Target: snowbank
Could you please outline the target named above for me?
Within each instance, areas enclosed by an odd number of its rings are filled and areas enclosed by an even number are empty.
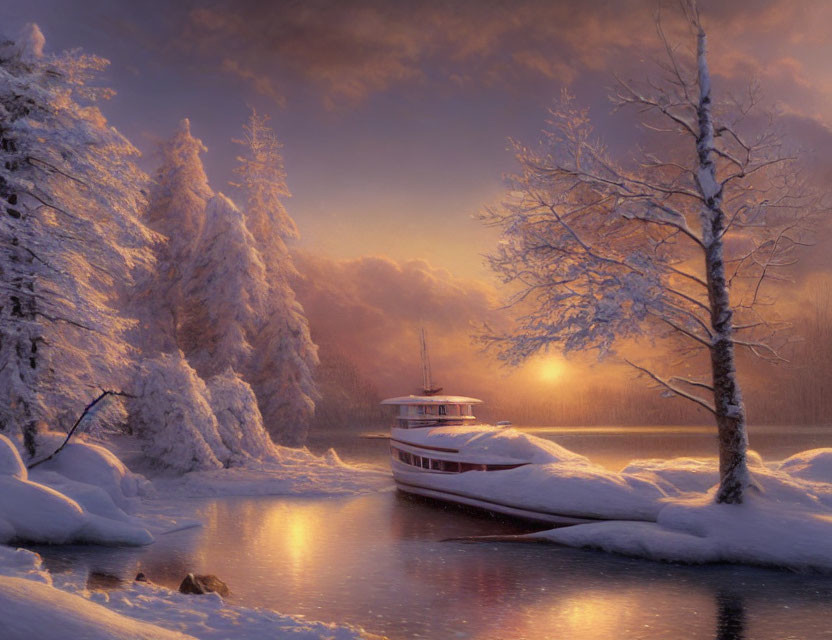
[[[76,439],[64,447],[56,457],[35,467],[29,474],[29,479],[53,486],[52,482],[63,482],[68,486],[83,485],[100,488],[119,509],[132,513],[138,508],[142,498],[152,494],[152,486],[143,476],[130,472],[117,456],[106,448],[86,441],[82,442]],[[53,432],[43,432],[38,435],[39,451],[54,451],[64,442],[65,434]]]
[[[392,487],[389,471],[363,465],[350,465],[340,460],[333,449],[323,456],[317,456],[305,449],[297,449],[275,446],[275,453],[271,459],[260,461],[250,460],[243,466],[217,470],[195,471],[179,476],[160,476],[153,479],[155,489],[162,496],[177,497],[245,496],[284,495],[302,496],[351,495]]]
[[[627,466],[620,475],[640,476],[646,482],[662,488],[669,496],[658,501],[655,522],[633,522],[617,520],[579,525],[542,532],[528,536],[576,547],[585,547],[658,560],[694,563],[730,562],[801,569],[832,570],[832,469],[829,449],[819,449],[798,454],[778,465],[765,466],[756,454],[749,461],[755,487],[748,490],[743,505],[721,505],[714,502],[715,483],[718,479],[716,461],[685,459],[662,461],[638,461]]]
[[[81,638],[88,640],[194,640],[193,636],[138,621],[113,612],[100,605],[41,583],[20,578],[0,577],[0,625],[3,629],[3,637],[11,640]]]
[[[794,477],[810,481],[832,483],[832,448],[820,448],[799,453],[788,458],[781,463],[778,469]]]
[[[295,640],[355,640],[368,637],[361,629],[351,626],[331,624],[307,620],[300,616],[283,615],[266,609],[227,606],[218,594],[196,596],[183,594],[150,584],[135,583],[129,588],[108,593],[94,592],[89,598],[110,610],[132,618],[170,629],[176,629],[193,635],[201,640],[260,640],[264,638],[291,638]]]
[[[311,621],[295,616],[282,615],[271,611],[226,605],[217,594],[198,596],[186,595],[147,583],[134,583],[126,588],[108,592],[83,590],[73,593],[53,587],[49,574],[43,570],[39,556],[29,551],[0,546],[0,628],[4,640],[63,640],[67,638],[83,638],[87,640],[183,640],[197,638],[204,640],[251,640],[267,638],[354,640],[369,637],[359,628]]]
[[[743,505],[716,505],[712,493],[698,499],[674,501],[660,511],[657,523],[613,521],[580,525],[548,531],[534,536],[570,546],[595,548],[618,553],[658,560],[694,563],[730,562],[802,569],[832,570],[832,512],[816,512],[808,509],[792,508],[762,495],[749,495]]]
[[[139,481],[130,474],[116,458],[102,448],[79,443],[68,446],[54,460],[39,466],[30,478],[15,446],[7,437],[0,435],[0,542],[18,540],[36,543],[93,543],[115,545],[144,545],[153,541],[153,537],[147,529],[130,517],[117,505],[117,501],[127,506],[129,498],[139,491]]]

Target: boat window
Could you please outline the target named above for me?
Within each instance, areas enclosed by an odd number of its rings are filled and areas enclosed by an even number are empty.
[[[438,408],[438,415],[448,415],[448,410],[447,412],[448,407],[445,405],[439,405]]]
[[[523,466],[528,463],[510,464],[486,464],[462,462],[434,459],[413,454],[391,446],[391,453],[393,457],[408,465],[425,469],[450,473],[462,473],[470,471],[489,471],[508,470]]]

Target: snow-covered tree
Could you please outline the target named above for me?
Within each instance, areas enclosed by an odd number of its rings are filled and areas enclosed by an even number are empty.
[[[134,395],[128,402],[131,429],[142,443],[145,456],[156,464],[181,472],[231,467],[253,460],[274,460],[279,454],[264,428],[262,420],[252,388],[230,369],[204,381],[190,365],[182,352],[177,350],[143,361],[131,386]]]
[[[274,459],[279,455],[277,449],[265,429],[255,395],[249,384],[231,369],[227,370],[207,380],[207,386],[210,393],[210,404],[218,423],[221,437],[226,446],[234,453],[232,461],[241,462],[249,459],[264,460]]]
[[[269,432],[277,443],[288,446],[300,446],[304,444],[308,435],[309,424],[314,412],[314,399],[318,394],[314,381],[314,368],[318,362],[317,349],[311,338],[303,309],[287,283],[275,292],[275,283],[272,283],[272,295],[268,310],[271,315],[253,340],[255,354],[244,371],[244,376],[255,391],[264,421]]]
[[[246,213],[250,229],[259,243],[273,245],[278,241],[274,251],[270,252],[276,261],[273,267],[280,271],[282,256],[286,252],[285,241],[299,238],[297,226],[286,209],[283,200],[291,196],[286,180],[286,173],[282,156],[280,152],[281,146],[268,122],[269,118],[252,110],[249,120],[243,128],[244,136],[233,141],[243,147],[243,153],[236,158],[239,164],[235,171],[239,175],[240,181],[232,184],[244,190],[246,201]]]
[[[653,79],[641,86],[622,81],[613,99],[617,106],[637,108],[656,144],[631,163],[617,161],[595,136],[586,110],[578,109],[568,94],[553,108],[544,139],[538,148],[514,146],[521,171],[510,179],[505,206],[485,213],[486,222],[502,228],[503,239],[489,261],[494,270],[517,290],[512,302],[521,310],[516,329],[509,334],[485,333],[483,340],[498,347],[503,358],[515,364],[553,344],[563,350],[597,349],[603,355],[627,339],[666,337],[676,341],[676,356],[653,363],[627,361],[668,395],[689,399],[715,416],[719,436],[720,482],[716,501],[739,504],[750,481],[746,461],[746,415],[736,371],[736,348],[774,359],[779,358],[770,339],[779,327],[765,312],[770,302],[763,287],[765,280],[792,262],[788,254],[802,243],[803,223],[816,204],[776,135],[754,113],[758,98],[752,90],[746,103],[717,102],[711,81],[705,31],[693,1],[683,5],[685,19],[692,29],[696,46],[688,57],[669,44],[659,28],[668,55],[661,79]],[[698,367],[704,375],[687,374]],[[668,374],[660,368],[678,367]]]
[[[210,394],[205,383],[188,363],[181,351],[162,354],[143,362],[131,387],[133,397],[128,405],[132,430],[142,443],[146,457],[158,464],[182,472],[226,467],[229,463],[233,454],[222,442],[219,424],[210,405]]]
[[[254,111],[244,129],[244,137],[237,141],[243,148],[236,171],[244,199],[246,220],[264,264],[269,288],[265,319],[250,340],[256,355],[242,372],[255,391],[267,429],[278,443],[290,445],[304,444],[317,393],[313,370],[318,363],[317,350],[311,338],[305,314],[291,287],[291,279],[296,273],[286,242],[298,236],[296,225],[286,210],[282,200],[289,196],[280,146],[265,117]]]
[[[0,322],[0,386],[6,393],[0,406],[0,431],[23,439],[30,454],[35,452],[35,433],[40,422],[62,427],[68,415],[74,416],[103,386],[111,387],[123,382],[132,354],[124,338],[132,323],[119,312],[120,303],[138,268],[145,267],[153,260],[147,246],[154,236],[136,217],[145,204],[141,189],[146,179],[133,163],[138,151],[108,123],[93,102],[110,94],[88,83],[107,63],[103,58],[72,52],[59,55],[44,55],[44,39],[36,25],[28,25],[16,42],[4,42],[0,48]]]
[[[194,368],[206,379],[230,368],[240,372],[248,366],[252,353],[251,339],[264,320],[266,299],[269,289],[262,260],[242,213],[225,195],[218,194],[209,201],[205,210],[204,225],[192,258],[183,269],[183,281],[181,286],[186,304],[180,328],[180,345]]]
[[[158,268],[142,282],[134,299],[136,311],[141,315],[143,325],[142,338],[146,350],[169,351],[179,346],[181,325],[188,306],[183,291],[186,274],[195,255],[195,248],[203,228],[207,203],[213,196],[200,156],[206,149],[200,140],[191,135],[189,119],[183,119],[176,134],[160,147],[161,162],[152,183],[146,220],[149,226],[165,238],[156,247]]]

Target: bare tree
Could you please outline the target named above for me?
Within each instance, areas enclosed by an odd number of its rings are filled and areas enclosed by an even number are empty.
[[[514,364],[554,344],[564,351],[595,349],[602,355],[656,338],[670,338],[678,357],[659,363],[624,360],[669,395],[690,400],[714,415],[718,429],[720,473],[716,502],[741,503],[748,484],[746,414],[736,373],[736,349],[741,348],[766,359],[779,360],[775,339],[783,325],[773,316],[772,299],[763,285],[793,262],[793,251],[803,244],[807,218],[819,204],[801,179],[799,169],[776,132],[776,118],[762,115],[757,91],[753,86],[743,98],[714,101],[707,51],[707,37],[694,2],[683,3],[683,16],[696,45],[689,53],[671,45],[657,18],[658,33],[666,53],[659,77],[640,84],[619,80],[612,99],[617,108],[636,109],[651,141],[650,149],[638,151],[634,160],[618,161],[594,135],[587,111],[576,107],[568,93],[554,106],[541,144],[533,149],[514,143],[521,171],[509,179],[508,194],[502,206],[483,213],[485,222],[502,228],[502,240],[489,259],[492,269],[515,288],[509,304],[518,310],[517,328],[508,334],[485,331],[483,343],[496,345],[503,359]],[[698,366],[709,371],[705,376],[681,375]],[[673,361],[675,375],[663,371]]]

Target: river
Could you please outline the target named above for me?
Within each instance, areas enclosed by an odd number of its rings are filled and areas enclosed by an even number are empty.
[[[739,639],[832,638],[832,576],[728,565],[690,566],[644,561],[547,545],[449,542],[447,538],[528,531],[528,526],[403,497],[391,489],[370,495],[342,498],[215,498],[188,502],[187,507],[205,526],[160,537],[154,545],[139,549],[105,549],[93,547],[36,547],[53,573],[93,571],[129,579],[143,570],[152,581],[175,588],[187,572],[216,573],[232,587],[231,603],[264,607],[326,621],[350,622],[391,638],[544,639],[605,639],[702,638]],[[529,429],[616,470],[635,457],[713,454],[713,429],[692,427],[624,427],[620,428]],[[832,445],[832,428],[764,428],[751,429],[752,444],[767,460],[782,458],[803,449]],[[387,442],[347,436],[315,438],[313,448],[334,444],[346,460],[385,462]]]

